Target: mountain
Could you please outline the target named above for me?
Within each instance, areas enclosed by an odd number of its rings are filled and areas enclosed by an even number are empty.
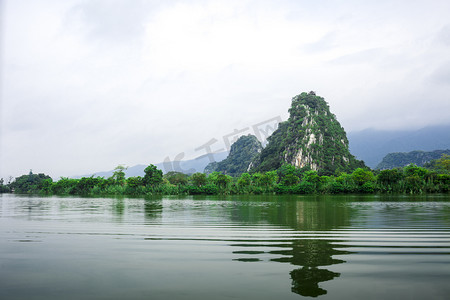
[[[208,174],[217,171],[232,176],[238,176],[243,173],[249,171],[252,162],[255,158],[262,150],[262,146],[259,140],[253,135],[241,136],[236,142],[232,144],[228,157],[222,161],[218,162],[211,163],[207,165],[204,172]]]
[[[176,171],[188,174],[191,174],[197,172],[203,172],[204,168],[211,162],[209,155],[204,155],[191,160],[179,161],[167,161],[160,163],[155,164],[163,173],[167,173],[171,171]],[[145,176],[144,169],[149,165],[134,165],[136,166],[129,167],[124,171],[126,177]],[[95,177],[102,177],[107,178],[113,176],[114,170],[109,171],[104,171],[92,173],[86,175],[76,176],[71,177],[74,178],[78,178],[94,176]],[[219,152],[212,154],[214,156],[210,158],[215,161],[221,161],[227,157],[228,152]]]
[[[345,131],[337,120],[334,114],[331,113],[327,102],[322,97],[318,96],[313,92],[308,93],[302,93],[292,98],[291,108],[289,110],[290,115],[287,121],[280,123],[277,130],[268,138],[268,144],[254,162],[254,170],[259,171],[265,171],[278,169],[283,164],[288,163],[300,168],[307,167],[318,171],[322,174],[333,174],[337,171],[350,171],[358,167],[364,166],[364,162],[356,160],[354,156],[349,153],[348,140]]]
[[[352,153],[359,159],[363,160],[370,168],[375,168],[387,154],[397,152],[424,151],[433,151],[439,149],[450,149],[450,125],[441,125],[439,126],[431,126],[416,130],[407,130],[395,131],[367,129],[359,132],[350,132],[348,135],[349,143],[349,147]]]
[[[390,153],[384,157],[380,164],[377,165],[376,169],[391,169],[399,167],[403,167],[412,163],[418,166],[422,166],[426,163],[439,158],[444,154],[450,155],[450,150],[437,150],[428,152],[422,151],[414,151],[406,153],[404,152]]]

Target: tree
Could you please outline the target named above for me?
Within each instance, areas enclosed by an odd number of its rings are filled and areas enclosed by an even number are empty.
[[[311,183],[316,184],[320,182],[320,178],[317,172],[318,171],[312,170],[304,173],[304,175],[303,180]]]
[[[173,171],[171,171],[164,175],[164,177],[168,180],[170,184],[179,185],[183,185],[187,184],[188,180],[188,175],[181,172]]]
[[[123,186],[125,182],[125,173],[124,171],[129,167],[126,167],[122,165],[118,165],[114,170],[112,177],[116,183]]]
[[[284,177],[290,174],[297,176],[299,179],[301,176],[301,174],[305,171],[309,171],[297,168],[294,166],[290,164],[283,164],[279,169],[278,167],[277,173],[281,181]]]
[[[403,177],[403,174],[397,169],[389,169],[380,171],[377,177],[377,181],[382,184],[385,184],[390,185],[398,183]]]
[[[437,171],[442,173],[449,174],[450,172],[450,155],[444,154],[443,154],[441,158],[440,158],[435,161],[435,164]]]
[[[132,188],[136,188],[143,185],[143,178],[140,176],[136,176],[138,177],[131,177],[127,178],[126,183],[127,181],[127,186],[131,187]]]
[[[219,187],[226,188],[229,182],[230,183],[232,179],[232,177],[231,176],[222,174],[219,174],[216,179],[216,182],[215,182]]]
[[[288,186],[294,185],[298,183],[300,181],[299,177],[294,175],[295,174],[286,174],[281,181],[282,184]]]
[[[279,180],[281,184],[286,186],[290,186],[294,185],[298,183],[302,177],[304,173],[311,170],[308,166],[302,168],[298,168],[290,164],[284,164],[279,168],[277,170],[277,174],[279,178]]]
[[[197,173],[192,174],[190,177],[190,179],[195,186],[200,187],[206,184],[207,180],[206,174],[197,172]]]
[[[149,166],[144,169],[145,175],[143,179],[143,183],[146,185],[155,185],[159,184],[163,182],[163,172],[156,167],[155,165],[151,164]]]
[[[251,175],[248,173],[242,173],[237,182],[238,186],[241,187],[248,187],[251,183]]]
[[[96,186],[100,186],[102,181],[105,179],[98,177],[97,178],[91,177],[84,177],[78,180],[75,188],[76,190],[76,194],[81,194],[85,195],[91,193],[92,189]]]
[[[351,175],[346,173],[347,172],[341,172],[337,178],[336,176],[336,182],[341,183],[339,184],[347,185],[351,184]]]
[[[420,167],[414,164],[407,165],[409,166],[404,167],[403,171],[406,177],[412,176],[416,176],[416,175],[421,178],[423,178],[426,174],[428,171],[427,169]]]
[[[222,173],[215,171],[211,173],[208,176],[208,182],[210,183],[217,184],[218,176]]]
[[[279,178],[276,171],[268,171],[264,174],[265,176],[265,182],[267,186],[274,186],[277,182]]]
[[[2,177],[0,180],[0,193],[6,193],[10,192],[10,190],[8,186],[4,185],[4,180]]]
[[[373,174],[370,170],[366,170],[361,168],[357,168],[351,175],[351,176],[353,180],[357,185],[361,186],[368,182],[374,181],[375,178]]]
[[[257,172],[252,174],[252,181],[256,186],[260,186],[262,185],[261,180],[261,176],[262,178],[263,174],[259,172]]]
[[[52,189],[53,193],[58,194],[72,194],[76,193],[76,188],[78,181],[77,179],[70,179],[65,177],[61,177],[57,182],[53,184]]]
[[[47,179],[51,179],[51,177],[42,173],[37,174],[33,174],[31,170],[30,169],[30,173],[27,175],[23,175],[19,177],[16,178],[15,181],[10,184],[11,189],[13,189],[17,193],[35,193],[39,192],[42,187],[43,182]]]

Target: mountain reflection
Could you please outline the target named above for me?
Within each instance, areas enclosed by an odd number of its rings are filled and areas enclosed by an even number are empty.
[[[236,251],[232,253],[244,256],[234,260],[246,262],[256,262],[262,260],[257,257],[267,253],[278,257],[269,259],[270,261],[290,264],[301,267],[290,271],[290,277],[292,281],[291,291],[302,296],[316,297],[327,293],[327,291],[319,286],[319,283],[335,279],[341,275],[323,267],[344,263],[345,261],[334,257],[351,253],[340,249],[346,246],[336,244],[331,238],[324,237],[334,230],[350,225],[351,208],[317,198],[311,198],[310,201],[295,201],[295,199],[280,201],[279,205],[271,205],[261,208],[257,214],[252,206],[243,207],[239,212],[239,218],[244,221],[246,216],[253,221],[259,221],[293,229],[293,238],[287,241],[282,239],[279,244],[263,243],[244,243],[233,246],[246,247],[259,247],[258,251]],[[254,216],[263,216],[264,219],[254,220]],[[261,251],[260,247],[269,248],[269,251]]]
[[[346,251],[340,251],[327,240],[311,239],[301,239],[292,241],[292,247],[290,250],[270,251],[271,254],[278,254],[285,255],[281,258],[271,259],[271,261],[282,262],[287,262],[297,266],[302,266],[302,268],[296,269],[290,272],[292,283],[292,292],[305,296],[310,296],[315,297],[328,292],[317,285],[321,282],[328,281],[340,276],[340,273],[336,273],[319,267],[328,266],[335,264],[345,263],[345,261],[333,258],[333,255],[341,255],[350,253]]]
[[[320,282],[331,280],[340,275],[340,273],[336,273],[325,269],[311,268],[305,267],[300,269],[296,269],[290,272],[292,280],[292,292],[296,293],[303,296],[308,296],[315,297],[326,294],[328,292],[318,286],[319,281]]]

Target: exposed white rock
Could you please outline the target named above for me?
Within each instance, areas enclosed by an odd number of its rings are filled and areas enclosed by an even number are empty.
[[[302,162],[303,158],[302,153],[303,153],[303,149],[300,149],[296,156],[294,158],[294,166],[299,167],[301,167]]]
[[[294,158],[293,165],[300,168],[307,166],[310,166],[311,169],[317,171],[318,169],[318,167],[316,163],[314,163],[309,153],[307,156],[304,156],[303,153],[303,149],[300,149],[296,156]]]
[[[309,136],[309,137],[306,147],[309,148],[310,148],[310,146],[316,142],[316,138],[314,134],[315,133],[311,133]]]
[[[305,117],[302,123],[302,127],[306,127],[307,126],[309,121],[307,117]]]

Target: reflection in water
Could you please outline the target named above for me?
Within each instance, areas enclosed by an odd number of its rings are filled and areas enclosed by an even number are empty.
[[[125,209],[124,199],[122,198],[116,198],[113,203],[112,210],[113,214],[114,214],[119,217],[122,217],[124,213]]]
[[[325,269],[311,268],[305,267],[301,269],[296,269],[290,272],[292,280],[292,292],[299,294],[303,296],[308,296],[315,297],[326,294],[327,291],[319,287],[318,283],[334,279],[334,278],[339,276],[340,274]]]
[[[331,266],[329,265],[344,263],[345,261],[333,258],[332,255],[339,255],[348,254],[349,252],[337,250],[333,246],[328,240],[310,239],[306,239],[304,240],[294,240],[292,244],[292,250],[284,251],[270,251],[274,254],[291,255],[289,256],[276,259],[272,259],[272,261],[283,262],[288,262],[294,265],[303,266],[303,268],[296,269],[290,272],[292,283],[292,292],[305,296],[310,296],[314,297],[328,293],[317,285],[321,282],[331,280],[340,275],[339,273],[332,272],[326,269],[318,268],[322,266]]]
[[[304,296],[316,297],[328,293],[325,289],[318,286],[320,282],[328,281],[340,276],[340,273],[333,272],[322,267],[346,262],[332,257],[336,255],[343,255],[352,253],[338,249],[346,246],[333,244],[332,240],[317,236],[310,236],[313,231],[319,235],[345,226],[349,226],[350,222],[351,208],[316,198],[309,201],[298,202],[296,201],[284,202],[277,206],[272,205],[264,208],[257,213],[253,212],[254,206],[249,206],[240,211],[239,215],[240,219],[246,215],[250,218],[257,216],[266,216],[269,222],[274,224],[288,227],[295,230],[299,233],[310,233],[304,236],[300,235],[298,239],[293,239],[287,243],[284,241],[275,247],[287,249],[273,250],[266,251],[272,255],[281,255],[281,257],[269,259],[270,261],[290,264],[303,267],[295,269],[290,272],[292,283],[291,292]],[[256,256],[266,252],[262,251],[236,251],[232,253]],[[234,260],[246,262],[258,262],[259,258],[240,257]],[[234,245],[236,246],[255,247],[260,247],[263,245],[247,244]]]
[[[369,293],[371,298],[391,300],[415,297],[419,299],[447,299],[450,292],[448,281],[450,274],[450,204],[448,195],[443,196],[445,202],[433,201],[398,201],[380,202],[374,197],[287,197],[250,197],[224,196],[197,198],[192,197],[136,198],[24,197],[16,195],[0,195],[0,299],[45,299],[210,299],[297,299],[301,297],[330,297],[334,299],[364,299]]]
[[[154,197],[145,200],[144,204],[145,218],[150,221],[155,219],[161,216],[163,209],[162,197],[156,196],[152,196]]]

